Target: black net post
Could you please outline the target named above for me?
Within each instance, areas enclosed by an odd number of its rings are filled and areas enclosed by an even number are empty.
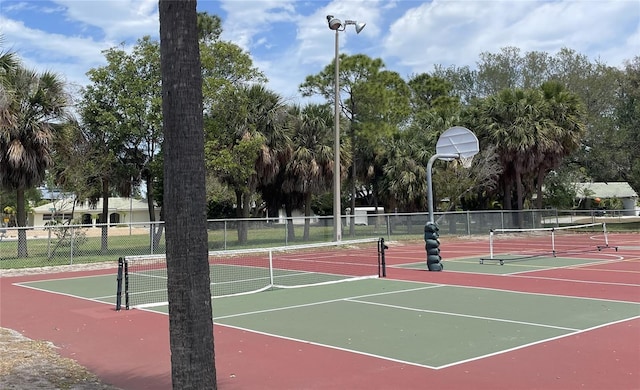
[[[122,289],[123,272],[124,264],[124,260],[121,256],[118,260],[117,284],[116,303],[116,311],[119,311],[121,309]]]
[[[388,247],[385,243],[383,238],[381,237],[378,242],[378,276],[381,277],[386,277],[386,265],[385,252]]]
[[[128,267],[128,263],[126,259],[124,259],[124,282],[125,306],[126,310],[130,310],[129,289],[129,280]]]

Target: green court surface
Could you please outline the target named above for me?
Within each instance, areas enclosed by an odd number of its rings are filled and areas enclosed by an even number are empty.
[[[565,297],[560,296],[380,279],[367,279],[336,284],[292,289],[282,289],[241,296],[213,299],[214,323],[250,331],[404,363],[437,369],[581,332],[594,328],[640,316],[640,304],[607,300]],[[22,283],[23,286],[108,303],[104,310],[114,310],[112,305],[115,301],[115,275]],[[446,262],[447,266],[467,267],[472,265],[462,262]],[[475,262],[475,270],[502,267],[491,265],[481,265]],[[167,306],[159,306],[153,310],[166,313]]]
[[[577,266],[602,262],[602,259],[595,260],[591,259],[556,257],[537,257],[523,260],[511,261],[508,258],[500,257],[505,260],[502,266],[497,259],[492,260],[484,259],[482,264],[480,263],[481,257],[468,257],[470,258],[446,259],[442,261],[444,269],[448,271],[467,272],[487,274],[509,274],[532,271],[543,269]],[[425,260],[421,262],[404,264],[393,267],[415,269],[425,269],[426,265]]]

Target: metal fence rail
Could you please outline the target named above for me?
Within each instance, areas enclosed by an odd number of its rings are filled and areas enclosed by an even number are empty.
[[[108,225],[58,225],[21,228],[9,227],[0,228],[0,269],[38,267],[56,265],[82,264],[111,261],[115,263],[120,256],[155,254],[165,252],[165,242],[163,222]],[[208,220],[209,250],[217,250],[280,246],[310,242],[325,242],[333,240],[333,217],[310,217],[306,230],[304,217],[285,219],[240,219]],[[440,228],[440,236],[451,236],[488,235],[490,229],[521,228],[536,228],[596,222],[606,217],[608,223],[613,219],[623,219],[628,213],[613,213],[609,211],[605,217],[592,211],[560,211],[553,209],[516,211],[501,210],[491,211],[464,211],[435,213],[434,217]],[[343,239],[374,238],[383,237],[387,240],[420,240],[423,236],[424,225],[428,220],[428,213],[399,213],[369,214],[365,217],[347,215],[342,217]]]

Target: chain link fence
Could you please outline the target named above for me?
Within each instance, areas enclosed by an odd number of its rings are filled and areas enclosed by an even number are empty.
[[[47,226],[20,228],[10,227],[0,228],[0,269],[23,268],[116,261],[121,256],[165,253],[165,239],[163,222],[154,223],[89,225],[70,225],[58,224]],[[229,219],[208,221],[209,250],[220,250],[291,245],[300,243],[325,242],[333,240],[333,218],[313,216],[307,220],[303,217],[267,219]],[[603,216],[590,211],[583,212],[573,211],[566,212],[553,209],[518,211],[467,211],[434,213],[434,219],[440,228],[440,236],[452,235],[457,236],[488,235],[491,228],[537,228],[597,222]],[[365,216],[342,216],[343,240],[383,237],[387,240],[422,240],[424,227],[429,217],[426,213],[372,213]],[[614,214],[606,218],[616,218]]]

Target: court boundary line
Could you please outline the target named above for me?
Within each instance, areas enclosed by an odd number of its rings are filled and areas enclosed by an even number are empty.
[[[636,316],[611,322],[599,325],[574,332],[571,332],[566,334],[553,337],[522,345],[501,351],[476,357],[451,364],[442,366],[439,366],[438,370],[439,369],[445,368],[457,365],[498,355],[526,348],[551,341],[553,341],[572,336],[592,331],[601,328],[626,322],[635,320],[640,319],[640,315]]]
[[[573,332],[581,330],[577,328],[570,328],[566,327],[521,321],[504,319],[503,318],[489,317],[449,312],[408,307],[397,305],[387,304],[376,302],[370,302],[354,299],[346,299],[345,301],[353,302],[370,305],[387,307],[396,309],[426,313],[443,315],[447,316],[469,318],[516,324],[519,324],[537,327],[556,329]]]
[[[595,281],[586,281],[577,279],[559,278],[548,277],[538,276],[532,276],[520,274],[517,274],[516,277],[521,278],[529,278],[543,280],[548,280],[570,282],[587,284],[602,285],[618,286],[633,287],[640,287],[640,284],[618,283],[613,282]]]
[[[416,281],[386,278],[387,279],[371,279],[374,280],[386,280],[405,283],[424,285],[424,287],[384,292],[329,300],[306,304],[308,306],[316,304],[329,303],[346,299],[354,299],[364,297],[414,291],[439,287],[456,287],[470,289],[477,289],[518,294],[544,296],[584,300],[589,300],[618,303],[627,303],[636,305],[640,305],[640,302],[601,298],[553,294],[537,292],[521,291],[487,287],[481,286],[471,286],[459,284],[451,284],[433,283],[422,281]],[[11,285],[27,288],[47,293],[55,294],[107,304],[112,304],[97,299],[115,297],[115,295],[92,297],[87,297],[50,290],[27,285],[25,283],[33,283],[59,281],[70,279],[78,279],[84,277],[74,277],[70,278],[63,278],[40,280],[27,281],[14,283]],[[546,279],[541,277],[517,276],[519,278]],[[234,316],[240,316],[244,314],[251,314],[255,312],[249,312],[232,315]],[[100,276],[110,276],[108,275],[92,275],[86,277],[90,278]],[[231,296],[226,297],[218,297],[214,299],[234,298]],[[286,310],[288,307],[272,309],[274,310]],[[629,285],[632,287],[640,287],[640,285]],[[222,317],[215,317],[212,319],[221,318],[227,318],[227,316]],[[494,276],[512,276],[508,274]],[[461,274],[467,272],[457,272]],[[256,314],[263,311],[257,311]],[[553,278],[548,279],[555,280]]]
[[[222,317],[213,317],[213,321],[216,326],[221,326],[263,335],[317,346],[395,362],[429,369],[438,370],[522,349],[539,344],[583,333],[604,327],[638,319],[640,315],[598,325],[580,330],[571,331],[570,328],[564,328],[568,333],[540,340],[510,348],[438,366],[427,365],[350,349],[302,339],[295,338],[217,322],[215,320],[237,317],[246,315],[277,311],[344,301],[351,301],[359,303],[356,299],[369,297],[424,290],[442,287],[453,287],[471,289],[478,289],[526,295],[535,295],[584,300],[591,300],[640,305],[638,302],[634,302],[595,298],[579,297],[540,293],[516,291],[483,287],[443,284],[434,284],[426,282],[388,279],[405,283],[424,284],[422,287],[347,297],[303,304],[236,314]],[[77,278],[63,278],[14,283],[14,285],[42,292],[70,297],[107,305],[111,305],[112,303],[100,301],[95,298],[82,297],[77,295],[43,289],[23,284],[47,281],[54,281]],[[165,312],[141,308],[140,310],[168,316]],[[397,309],[411,310],[411,308],[399,307]],[[460,315],[456,313],[443,313],[447,315]],[[500,319],[487,317],[494,320],[500,321]],[[376,304],[371,302],[365,302],[369,304]]]
[[[46,293],[64,296],[77,299],[84,300],[107,305],[113,305],[113,303],[99,300],[102,297],[95,297],[93,298],[89,297],[85,297],[53,290],[49,290],[33,286],[27,285],[23,283],[26,283],[48,282],[62,280],[66,280],[67,278],[61,278],[59,279],[39,280],[35,281],[14,283],[12,285],[33,290]],[[76,279],[74,278],[68,278],[70,279]],[[115,297],[115,295],[112,296]]]
[[[622,262],[627,261],[636,261],[640,259],[627,259],[621,255],[609,255],[619,257],[613,260],[593,259],[594,261],[576,265],[570,265],[554,267],[544,266],[529,266],[537,269],[533,269],[504,273],[485,273],[466,271],[447,270],[446,272],[475,275],[484,275],[502,277],[515,276],[515,277],[535,279],[572,282],[586,284],[602,285],[640,287],[640,284],[618,283],[612,282],[583,280],[575,279],[546,277],[529,275],[524,274],[553,270],[568,269],[579,269],[586,268],[590,266]],[[409,266],[417,264],[423,265],[422,261],[419,262],[405,263],[394,265],[387,265],[387,268],[393,268],[409,270],[415,270],[419,271],[421,270]],[[636,272],[634,271],[604,270],[598,270],[608,272]],[[567,257],[562,258],[578,260],[588,260],[590,259]],[[463,263],[454,259],[449,261]],[[469,264],[471,262],[463,262]],[[518,266],[516,264],[511,266]]]
[[[221,326],[276,338],[327,348],[388,361],[435,370],[439,370],[503,354],[544,343],[592,331],[601,328],[629,321],[640,319],[640,315],[623,319],[602,324],[592,327],[567,333],[552,337],[543,339],[498,351],[437,366],[433,366],[375,354],[327,344],[286,336],[279,335],[271,333],[229,324],[219,323],[214,322],[216,326]]]
[[[399,293],[418,291],[441,287],[441,284],[431,284],[421,287],[393,291],[389,291],[378,293],[366,294],[350,297],[345,297],[302,304],[286,306],[282,307],[260,310],[217,317],[213,317],[214,322],[219,319],[223,319],[239,317],[246,315],[260,314],[291,309],[295,309],[299,308],[338,302],[350,299],[362,298],[374,296],[389,295]],[[415,282],[406,282],[410,284]]]
[[[510,273],[508,275],[516,275],[520,273],[529,272],[538,272],[547,270],[564,269],[574,269],[585,268],[590,266],[597,265],[617,263],[625,261],[625,257],[621,255],[607,254],[602,254],[605,256],[613,257],[613,259],[591,259],[576,257],[558,257],[573,260],[581,260],[586,262],[579,264],[569,265],[557,267],[550,267],[538,269],[527,271],[521,271]]]
[[[589,297],[566,295],[553,294],[547,293],[523,291],[505,289],[480,286],[473,286],[458,284],[436,284],[440,287],[456,287],[472,289],[479,289],[492,291],[505,292],[517,294],[534,295],[563,298],[583,300],[590,300],[606,302],[640,305],[640,302],[628,301],[593,297]],[[414,281],[405,281],[412,283],[428,283],[430,282]],[[403,281],[405,280],[391,279],[398,281]],[[498,276],[510,276],[508,275],[495,275]]]

